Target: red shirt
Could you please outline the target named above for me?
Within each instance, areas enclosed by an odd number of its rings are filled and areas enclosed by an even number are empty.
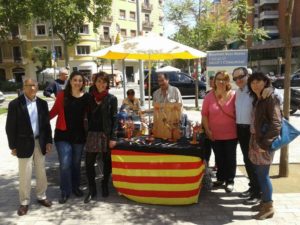
[[[56,129],[63,130],[63,131],[67,130],[65,117],[64,106],[64,91],[62,91],[57,94],[55,102],[51,110],[50,111],[50,119],[55,118],[53,117],[58,116],[56,123]]]

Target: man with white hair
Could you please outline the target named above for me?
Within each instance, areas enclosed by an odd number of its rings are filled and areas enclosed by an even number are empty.
[[[17,212],[19,216],[26,215],[29,207],[30,199],[31,186],[32,168],[35,167],[36,183],[36,192],[37,202],[41,205],[47,207],[51,207],[52,203],[46,198],[47,180],[45,166],[45,155],[51,151],[52,147],[52,133],[49,118],[48,103],[36,96],[38,89],[38,85],[36,81],[32,79],[25,79],[23,87],[23,94],[9,103],[6,124],[6,130],[9,146],[12,155],[18,157],[19,179],[19,197],[20,205]]]
[[[62,90],[64,90],[69,71],[65,68],[61,68],[59,72],[58,79],[57,79],[49,84],[45,89],[43,93],[44,95],[44,96],[53,98],[54,100],[56,97],[58,92]]]

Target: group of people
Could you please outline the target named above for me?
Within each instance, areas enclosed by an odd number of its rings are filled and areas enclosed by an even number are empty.
[[[214,152],[217,170],[216,176],[217,180],[213,185],[216,188],[221,188],[225,183],[225,191],[229,193],[233,191],[234,187],[234,180],[236,173],[236,151],[237,143],[239,143],[241,148],[246,170],[249,180],[249,189],[239,195],[240,197],[247,198],[243,203],[247,205],[255,205],[251,208],[260,212],[253,217],[258,220],[269,218],[273,216],[274,212],[272,196],[272,186],[269,175],[270,166],[272,162],[274,154],[270,149],[273,140],[279,136],[281,128],[281,117],[280,104],[282,100],[281,96],[275,92],[267,75],[261,72],[256,72],[250,75],[245,67],[240,67],[233,70],[232,77],[238,88],[236,91],[232,90],[229,74],[224,71],[217,72],[212,79],[212,89],[205,97],[202,108],[202,123],[209,142]],[[264,124],[268,124],[267,128]]]
[[[85,81],[84,76],[79,72],[73,72],[66,82],[67,71],[61,69],[58,85],[51,85],[44,93],[47,97],[54,93],[55,102],[50,112],[45,101],[37,97],[37,82],[31,79],[24,80],[24,94],[12,101],[9,105],[6,127],[9,145],[13,155],[17,155],[19,162],[19,190],[20,206],[18,210],[18,215],[23,215],[27,213],[30,200],[32,161],[35,166],[37,181],[36,195],[39,203],[44,206],[49,207],[53,204],[46,198],[47,180],[45,170],[45,155],[52,150],[52,136],[50,120],[57,116],[54,138],[60,165],[60,184],[61,196],[58,202],[62,204],[67,202],[72,193],[79,198],[84,195],[80,187],[80,166],[82,155],[85,148],[85,164],[88,183],[88,193],[83,201],[87,203],[97,196],[94,165],[100,153],[104,165],[102,185],[102,197],[107,197],[109,193],[108,184],[111,172],[111,160],[110,151],[116,144],[118,125],[118,113],[117,98],[109,92],[109,77],[103,71],[94,75],[93,84],[88,93],[84,91]],[[236,149],[238,142],[241,147],[249,182],[249,189],[239,195],[246,199],[245,204],[255,204],[252,210],[260,210],[255,219],[265,219],[273,216],[272,185],[268,176],[274,153],[269,152],[272,141],[279,135],[281,127],[280,95],[275,93],[267,76],[259,71],[249,75],[247,68],[239,67],[234,70],[232,74],[233,80],[238,87],[236,91],[232,90],[229,74],[224,71],[217,72],[210,80],[212,88],[205,97],[202,108],[202,124],[207,137],[205,161],[209,161],[210,154],[209,149],[210,144],[214,152],[217,169],[215,188],[225,186],[225,191],[229,193],[233,191],[236,172]],[[167,74],[158,74],[158,83],[160,88],[153,93],[153,102],[161,103],[172,102],[182,103],[182,98],[178,88],[171,86]],[[140,109],[139,101],[134,97],[134,90],[130,89],[127,93],[127,97],[122,104],[134,111]],[[269,127],[264,127],[267,121]]]
[[[95,177],[95,171],[94,166],[96,158],[100,153],[103,163],[102,196],[106,198],[109,194],[108,184],[111,172],[111,159],[109,149],[116,145],[117,120],[117,113],[118,109],[116,97],[109,93],[109,79],[108,75],[102,72],[96,74],[93,86],[88,93],[84,91],[85,81],[83,74],[77,71],[72,72],[64,87],[52,85],[55,90],[55,102],[51,110],[49,111],[47,102],[36,96],[38,89],[38,85],[36,81],[32,79],[25,79],[23,94],[9,103],[6,125],[6,131],[9,145],[12,155],[17,156],[19,163],[19,195],[20,205],[17,212],[19,216],[27,214],[30,201],[32,166],[34,163],[37,184],[36,189],[36,194],[38,203],[46,207],[51,207],[52,203],[46,196],[47,180],[45,169],[45,155],[52,151],[52,132],[50,124],[50,120],[57,116],[56,125],[54,135],[54,141],[58,154],[60,169],[60,185],[61,195],[59,201],[62,204],[66,203],[72,194],[78,197],[82,197],[83,193],[80,187],[80,178],[81,160],[84,148],[85,150],[85,165],[89,191],[84,200],[85,204],[89,202],[97,195]],[[61,73],[60,77],[66,75]]]

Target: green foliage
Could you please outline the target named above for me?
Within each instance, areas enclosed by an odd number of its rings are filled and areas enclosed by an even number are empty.
[[[32,57],[33,61],[39,61],[41,64],[42,70],[48,67],[51,67],[51,51],[48,50],[43,48],[35,47],[32,50]]]
[[[0,87],[1,91],[6,92],[14,92],[18,89],[22,89],[22,83],[11,82],[7,81],[1,81],[0,83]]]
[[[88,22],[93,22],[93,28],[94,32],[96,32],[103,18],[109,15],[111,7],[112,0],[53,0],[49,1],[41,0],[32,0],[32,11],[35,17],[47,21],[52,21],[54,34],[58,36],[62,41],[64,45],[64,49],[66,64],[67,65],[69,60],[67,52],[67,46],[71,46],[79,42],[80,37],[79,32],[81,27]]]
[[[166,18],[170,21],[175,24],[178,30],[171,38],[189,46],[202,50],[214,50],[227,49],[228,44],[236,42],[236,43],[243,44],[246,42],[248,37],[253,37],[253,41],[264,39],[268,37],[266,33],[263,29],[252,29],[247,21],[248,14],[252,12],[253,8],[248,5],[246,0],[238,0],[233,3],[223,4],[219,4],[216,8],[210,0],[202,0],[200,5],[190,0],[184,0],[182,1],[171,1],[167,2],[168,12]],[[191,18],[194,18],[195,23],[191,23]]]
[[[94,26],[94,31],[96,31],[100,24],[102,19],[110,13],[111,4],[112,0],[54,0],[50,1],[40,0],[32,0],[33,7],[32,7],[34,14],[36,17],[46,21],[51,19],[53,23],[53,28],[54,34],[58,36],[65,43],[70,46],[76,44],[79,40],[79,28],[87,22],[93,22]]]
[[[9,34],[10,36],[11,31],[15,29],[19,23],[20,24],[27,25],[31,20],[32,16],[31,9],[31,1],[29,0],[0,0],[0,39],[4,39],[8,37]]]

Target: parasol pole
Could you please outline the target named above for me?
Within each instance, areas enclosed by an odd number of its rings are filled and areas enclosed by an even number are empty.
[[[150,56],[149,54],[148,61],[148,72],[149,70],[148,77],[148,101],[149,107],[148,105],[149,113],[149,126],[150,124],[150,111],[151,107],[150,103],[151,95],[151,63]]]
[[[126,82],[125,67],[125,59],[122,60],[122,65],[123,79],[123,83],[122,81],[123,85],[122,84],[123,87],[123,95],[125,100],[126,96]]]

